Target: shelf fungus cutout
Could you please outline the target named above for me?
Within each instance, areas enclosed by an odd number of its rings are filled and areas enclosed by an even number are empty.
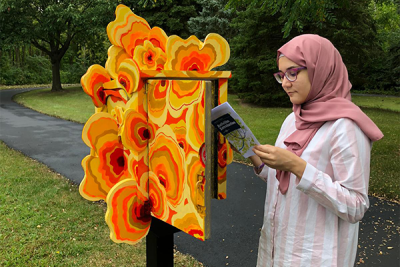
[[[230,49],[226,40],[217,34],[209,34],[203,42],[193,35],[186,40],[174,35],[168,37],[162,29],[157,27],[151,28],[146,20],[136,15],[127,6],[119,5],[115,10],[116,18],[107,26],[107,33],[111,44],[105,66],[92,65],[82,77],[81,82],[84,91],[93,101],[94,113],[87,121],[82,132],[82,139],[90,149],[90,153],[81,161],[85,175],[79,187],[80,194],[89,201],[103,200],[107,203],[106,222],[110,229],[110,237],[114,242],[135,244],[146,236],[150,228],[152,217],[157,218],[201,240],[207,239],[205,199],[212,196],[205,196],[206,169],[205,154],[205,102],[206,92],[204,79],[218,79],[218,105],[227,101],[227,81],[231,73],[212,70],[226,63],[230,55]],[[232,151],[224,137],[219,133],[216,142],[218,152],[216,156],[217,164],[217,199],[226,199],[226,167],[232,160]]]

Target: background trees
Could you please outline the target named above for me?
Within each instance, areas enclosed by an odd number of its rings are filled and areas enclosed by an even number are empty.
[[[52,75],[52,91],[62,90],[61,83],[60,70],[61,60],[64,56],[71,45],[73,40],[79,40],[79,44],[83,44],[89,40],[95,40],[102,39],[97,36],[103,32],[105,32],[105,28],[108,22],[113,19],[113,15],[116,5],[116,1],[96,0],[81,0],[69,1],[61,0],[57,1],[27,0],[2,0],[0,7],[1,26],[0,24],[2,51],[3,49],[3,44],[10,47],[14,47],[22,44],[27,45],[32,45],[49,57],[51,65]]]
[[[135,0],[125,0],[121,2],[132,9],[134,13],[146,19],[151,27],[157,26],[163,29],[167,35],[177,35],[185,39],[193,34],[189,26],[188,22],[192,17],[196,17],[202,8],[198,0],[159,0],[158,2],[146,0],[139,1]]]
[[[332,12],[337,9],[341,9],[348,4],[351,0],[312,0],[314,1],[306,0],[277,0],[273,1],[263,0],[229,0],[228,6],[233,7],[243,7],[251,9],[255,8],[265,10],[268,15],[276,16],[280,23],[284,38],[288,37],[294,27],[300,33],[305,26],[312,24],[320,28],[326,23],[330,24],[336,22],[336,19]]]
[[[152,27],[158,26],[164,29],[168,35],[176,34],[185,39],[193,34],[202,40],[210,32],[219,33],[227,39],[231,47],[231,59],[223,69],[233,70],[233,78],[230,84],[230,92],[236,92],[243,100],[263,105],[274,106],[287,104],[287,100],[279,85],[273,80],[272,73],[276,71],[276,50],[293,37],[302,33],[316,33],[329,39],[339,50],[347,67],[354,90],[365,92],[400,94],[400,0],[278,0],[274,1],[258,0],[158,0],[115,0],[111,2],[104,0],[45,1],[41,0],[0,0],[0,84],[42,82],[47,82],[53,77],[53,90],[61,89],[59,79],[65,83],[78,82],[89,65],[96,63],[105,64],[109,43],[105,31],[107,23],[113,20],[116,5],[121,2],[133,9],[136,14],[146,19]],[[61,70],[57,77],[57,67]],[[53,68],[53,75],[49,71]]]
[[[374,19],[377,31],[377,37],[384,53],[378,56],[371,73],[376,86],[383,86],[385,90],[395,90],[396,92],[400,92],[400,0],[395,1],[371,1],[369,5],[369,11]],[[374,87],[372,85],[368,87]]]
[[[266,10],[255,8],[248,8],[237,13],[237,17],[233,21],[232,26],[236,32],[235,36],[230,43],[232,52],[230,63],[234,71],[232,81],[230,81],[230,91],[237,93],[239,97],[245,101],[257,104],[267,104],[270,106],[277,106],[288,105],[287,96],[271,74],[277,71],[276,62],[276,50],[286,42],[282,37],[281,29],[277,15],[269,16]]]
[[[231,24],[232,19],[236,17],[236,10],[232,8],[226,8],[227,0],[196,0],[202,7],[201,11],[195,16],[190,18],[188,23],[191,33],[198,37],[198,38],[203,39],[211,32],[220,34],[222,36],[229,42],[235,33]]]
[[[318,34],[331,40],[341,54],[349,72],[349,76],[353,86],[353,90],[365,92],[400,94],[399,85],[400,68],[398,64],[400,40],[397,35],[399,23],[395,24],[399,18],[398,5],[393,1],[380,1],[379,3],[368,0],[338,1],[325,1],[324,5],[316,1],[265,1],[261,0],[249,1],[230,0],[229,5],[243,9],[237,12],[238,16],[233,21],[232,25],[237,32],[236,37],[230,42],[233,56],[230,62],[233,66],[234,73],[231,90],[235,91],[243,100],[268,106],[284,105],[287,101],[279,85],[273,80],[272,75],[277,69],[276,64],[276,51],[281,45],[297,35],[303,33],[313,33]],[[321,5],[315,6],[316,2]],[[390,53],[388,47],[391,47]]]

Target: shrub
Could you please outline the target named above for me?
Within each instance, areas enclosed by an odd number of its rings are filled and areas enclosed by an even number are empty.
[[[31,84],[41,84],[50,83],[52,79],[52,75],[51,66],[50,60],[46,57],[40,56],[28,56],[26,59],[25,65],[23,68],[26,74],[27,78],[27,79],[26,83]]]
[[[27,56],[23,66],[13,65],[9,58],[5,56],[1,57],[0,70],[0,84],[11,85],[33,84],[37,84],[50,83],[52,75],[51,70],[51,66],[49,61],[46,57],[40,56]]]

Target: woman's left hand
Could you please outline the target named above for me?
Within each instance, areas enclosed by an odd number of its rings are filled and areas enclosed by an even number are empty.
[[[306,166],[306,162],[302,159],[293,153],[287,150],[282,148],[269,145],[258,145],[253,148],[253,151],[268,167],[284,171],[288,171],[294,173],[297,177],[301,178],[304,172]]]

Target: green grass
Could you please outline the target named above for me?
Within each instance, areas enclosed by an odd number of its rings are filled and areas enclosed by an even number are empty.
[[[400,170],[400,140],[399,136],[400,130],[400,98],[392,97],[364,96],[353,96],[353,101],[378,125],[385,135],[383,139],[375,143],[372,150],[371,171],[370,188],[369,192],[374,195],[379,196],[398,201],[400,200],[400,184],[398,181]],[[37,90],[15,96],[16,101],[41,112],[62,118],[83,123],[93,114],[94,107],[89,97],[84,93],[80,87],[76,87],[67,89],[60,93],[52,93],[48,90]],[[267,108],[241,104],[235,95],[229,95],[228,100],[234,109],[239,113],[261,143],[274,144],[282,123],[286,116],[291,112],[291,108]],[[239,155],[235,153],[235,160],[249,163]]]
[[[80,196],[76,185],[71,184],[67,179],[53,172],[43,165],[7,147],[4,143],[0,142],[0,249],[0,266],[125,266],[145,266],[145,240],[135,246],[113,243],[109,238],[109,230],[104,220],[105,208],[104,202],[92,202],[85,200]],[[203,266],[191,257],[177,253],[175,260],[175,266]]]
[[[95,109],[91,98],[83,92],[82,87],[74,87],[66,88],[62,91],[58,92],[51,92],[50,89],[43,89],[35,90],[19,94],[13,98],[16,102],[45,114],[67,120],[69,120],[81,123],[85,123],[89,117],[93,114]]]
[[[375,108],[394,111],[400,112],[400,97],[380,96],[365,96],[355,95],[357,96],[352,96],[352,101],[357,105],[361,107],[374,108]]]
[[[399,201],[400,199],[400,184],[399,180],[400,166],[400,113],[371,108],[361,108],[378,126],[384,134],[384,138],[374,143],[371,154],[371,170],[369,186],[369,192],[376,196],[383,196],[383,197]]]
[[[1,85],[0,83],[0,90],[21,89],[19,88],[42,88],[46,87],[47,88],[51,88],[51,84],[37,84],[19,85]],[[79,86],[79,84],[62,84],[63,88],[71,86]]]
[[[32,84],[30,85],[0,85],[0,90],[8,90],[12,89],[27,88],[34,88],[47,87],[51,87],[51,85],[47,84]]]

